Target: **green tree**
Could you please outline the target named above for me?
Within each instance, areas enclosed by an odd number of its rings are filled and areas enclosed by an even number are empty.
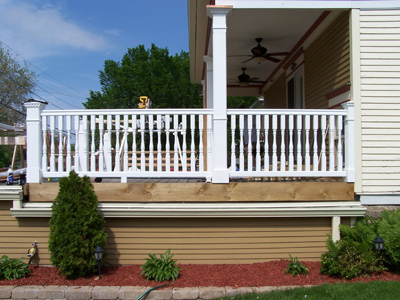
[[[152,101],[152,108],[198,108],[202,107],[202,100],[200,95],[202,90],[200,85],[190,83],[189,66],[189,57],[188,53],[183,51],[179,54],[173,56],[169,55],[167,48],[163,49],[152,44],[151,49],[146,49],[142,44],[135,48],[130,48],[120,62],[110,60],[106,60],[104,64],[104,70],[99,72],[101,91],[90,91],[90,96],[83,105],[88,109],[93,109],[100,108],[104,109],[121,108],[138,108],[139,96],[148,96]]]
[[[25,116],[23,104],[32,92],[36,84],[36,78],[34,72],[30,71],[26,63],[20,64],[15,57],[13,57],[7,49],[0,44],[0,122],[12,125],[15,122],[25,121]]]
[[[52,216],[50,220],[50,224],[49,249],[51,253],[50,259],[53,265],[57,267],[62,274],[69,278],[81,277],[96,271],[96,261],[94,257],[94,250],[97,245],[105,248],[107,235],[104,231],[104,218],[98,213],[97,209],[98,201],[89,177],[80,177],[72,170],[68,177],[61,178],[59,184],[59,192],[52,206]]]

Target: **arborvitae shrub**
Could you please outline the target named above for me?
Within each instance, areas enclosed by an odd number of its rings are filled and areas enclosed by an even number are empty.
[[[50,220],[50,227],[49,246],[51,263],[64,275],[68,278],[73,278],[82,277],[88,274],[96,272],[97,262],[94,257],[95,246],[100,245],[104,250],[107,236],[104,230],[105,221],[97,210],[98,201],[89,177],[80,177],[72,170],[68,177],[60,179],[59,186],[59,192],[52,206],[52,216]]]

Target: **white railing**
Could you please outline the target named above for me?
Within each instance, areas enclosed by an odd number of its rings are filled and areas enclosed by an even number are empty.
[[[224,145],[220,150],[212,146],[223,134],[215,131],[213,110],[209,109],[83,110],[57,111],[43,110],[44,104],[36,102],[27,102],[27,140],[28,182],[40,182],[44,178],[67,176],[71,170],[92,177],[115,177],[126,183],[127,178],[206,178],[215,182],[214,175],[221,171],[222,164],[230,177],[346,177],[346,181],[354,181],[354,169],[353,106],[348,104],[345,110],[269,110],[265,109],[249,110],[228,109],[225,124]],[[218,161],[218,168],[213,167],[215,160],[224,150],[228,161],[224,164]],[[221,129],[221,115],[218,121]]]
[[[345,177],[344,158],[343,150],[344,134],[343,130],[344,120],[347,114],[347,110],[247,110],[245,115],[242,110],[228,110],[228,127],[230,131],[230,177],[257,176],[280,177]]]

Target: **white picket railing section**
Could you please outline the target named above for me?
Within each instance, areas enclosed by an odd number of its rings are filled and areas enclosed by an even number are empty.
[[[88,110],[66,111],[42,111],[42,167],[43,177],[56,177],[67,176],[71,170],[93,177],[119,177],[123,178],[132,177],[205,177],[209,176],[204,167],[204,151],[211,151],[205,147],[204,135],[211,134],[211,110],[160,110],[150,109],[148,110]]]
[[[354,123],[352,102],[347,104],[343,110],[275,110],[265,109],[247,110],[231,109],[227,110],[226,128],[228,135],[215,132],[213,109],[172,109],[78,110],[43,110],[44,103],[30,102],[25,104],[27,108],[28,182],[41,182],[42,178],[60,177],[67,176],[71,170],[92,177],[115,177],[126,183],[127,178],[206,178],[213,181],[213,157],[227,157],[226,163],[218,161],[217,172],[221,172],[221,165],[224,166],[230,177],[345,177],[347,182],[354,182]],[[227,136],[222,143],[225,147],[216,150],[213,144],[222,136]]]
[[[229,120],[228,127],[230,131],[230,177],[255,176],[262,176],[317,177],[323,176],[336,177],[343,177],[347,175],[344,168],[343,141],[343,125],[347,112],[342,110],[247,110],[245,115],[242,110],[228,110]]]

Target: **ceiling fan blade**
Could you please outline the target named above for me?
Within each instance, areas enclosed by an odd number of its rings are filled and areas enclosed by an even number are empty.
[[[286,56],[290,54],[289,52],[275,52],[273,53],[267,53],[267,55],[272,56]]]
[[[234,57],[254,57],[251,55],[228,55],[227,57],[229,58]]]
[[[253,57],[251,57],[251,58],[242,62],[242,63],[246,63],[252,60],[253,59],[255,58]]]
[[[265,59],[276,63],[280,62],[282,60],[272,57],[265,57]]]

